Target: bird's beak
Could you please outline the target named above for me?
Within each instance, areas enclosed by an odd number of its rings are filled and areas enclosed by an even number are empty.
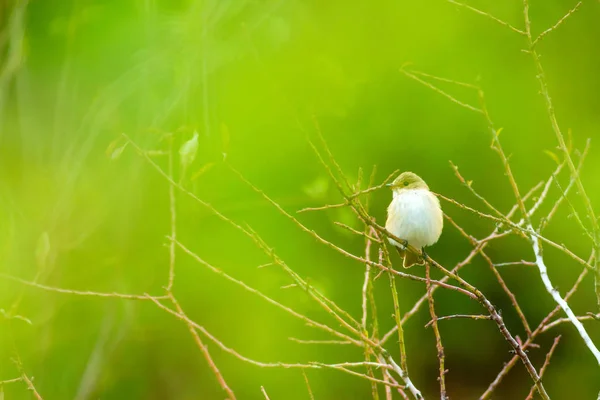
[[[391,187],[393,186],[393,183],[389,183],[384,186]]]

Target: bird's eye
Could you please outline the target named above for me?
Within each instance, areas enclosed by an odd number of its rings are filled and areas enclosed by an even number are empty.
[[[408,186],[409,184],[409,182],[405,181],[403,183],[404,186]]]

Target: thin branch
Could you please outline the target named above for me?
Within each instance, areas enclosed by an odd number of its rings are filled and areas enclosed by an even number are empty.
[[[553,344],[550,349],[546,356],[544,363],[541,369],[540,370],[540,378],[543,378],[543,376],[548,366],[549,366],[550,360],[561,338],[561,336],[557,336],[554,340]],[[535,386],[533,386],[525,400],[533,400],[533,398],[535,390]]]
[[[541,333],[543,333],[559,325],[560,324],[571,322],[571,318],[559,318],[546,325],[542,328]],[[600,313],[596,314],[594,314],[582,316],[577,316],[576,319],[580,321],[596,320],[600,319]]]
[[[169,267],[168,284],[165,290],[170,293],[173,286],[175,275],[175,241],[177,237],[176,226],[177,219],[176,208],[175,186],[171,183],[169,186],[170,221],[170,225],[171,231],[170,236],[174,239],[169,242]],[[170,138],[169,143],[168,172],[169,176],[173,181],[173,148],[172,144],[173,138]]]
[[[487,17],[501,25],[506,27],[515,32],[521,35],[525,35],[525,32],[498,18],[488,13],[475,8],[466,4],[461,3],[453,0],[446,0],[451,3],[467,9],[477,14]]]
[[[208,349],[199,336],[196,330],[196,325],[191,323],[191,322],[173,295],[169,293],[169,297],[175,308],[178,314],[182,316],[184,321],[193,337],[195,342],[206,360],[211,370],[216,377],[221,387],[227,394],[230,400],[235,400],[236,396],[225,380],[221,372],[215,363]],[[156,300],[155,303],[159,304]]]
[[[548,34],[557,28],[570,16],[579,9],[579,8],[582,4],[582,2],[580,1],[556,23],[551,27],[547,29],[538,35],[538,37],[532,42],[531,46],[534,47],[536,46],[538,42],[542,39]]]
[[[437,356],[439,363],[439,378],[441,400],[446,400],[448,397],[446,392],[445,377],[446,372],[445,365],[445,359],[444,350],[438,325],[438,319],[435,313],[434,299],[432,292],[432,287],[430,281],[430,266],[428,262],[426,265],[426,278],[428,281],[426,289],[429,301],[429,309],[432,320],[432,326],[436,341]]]
[[[528,322],[514,294],[508,287],[501,275],[495,267],[490,257],[481,248],[480,252],[481,256],[485,259],[490,268],[503,290],[509,298],[523,325],[528,337],[530,336],[532,332]]]
[[[519,261],[513,262],[495,263],[493,265],[494,268],[498,267],[513,266],[517,265],[534,266],[534,267],[538,265],[534,262],[527,261],[523,260]]]
[[[21,377],[0,381],[0,387],[4,385],[11,384],[11,383],[15,383],[23,381],[23,377],[21,375]]]
[[[491,316],[487,315],[473,315],[458,314],[454,315],[450,315],[446,316],[438,317],[429,321],[425,326],[425,328],[427,328],[432,325],[434,321],[438,321],[454,319],[463,319],[484,320],[491,320]]]
[[[456,104],[471,111],[479,113],[483,113],[481,109],[474,107],[457,99],[451,95],[434,85],[420,78],[414,74],[408,71],[401,67],[400,72],[406,76],[418,82],[431,89],[437,93],[445,97]]]
[[[17,282],[22,284],[40,289],[51,292],[84,296],[98,297],[113,298],[133,300],[147,300],[150,298],[145,295],[139,295],[118,293],[114,292],[110,293],[89,291],[74,290],[55,287],[45,285],[25,280],[8,274],[0,273],[0,278],[2,278]],[[154,299],[160,300],[168,298],[167,296],[150,296]]]
[[[270,399],[264,387],[262,385],[261,387],[261,391],[265,399],[266,400],[270,400]]]
[[[305,316],[286,306],[267,296],[261,292],[249,286],[245,283],[231,276],[204,260],[181,243],[177,241],[176,243],[182,251],[190,256],[199,263],[203,265],[215,273],[234,283],[248,291],[262,298],[268,302],[285,311],[291,315],[302,320],[307,323],[307,325],[321,329],[356,345],[362,347],[362,343],[342,333],[335,330],[327,325],[319,323]]]
[[[316,207],[309,207],[298,210],[297,213],[300,213],[314,211],[319,211],[331,209],[340,208],[348,206],[348,204],[344,202],[345,203],[342,203],[327,205]]]
[[[310,400],[315,400],[310,384],[305,370],[302,370],[302,372],[306,386],[308,391],[309,397]]]
[[[345,340],[305,340],[292,337],[287,338],[295,343],[304,344],[329,345],[346,345],[355,344],[351,341]]]
[[[39,393],[33,383],[33,377],[30,378],[25,371],[20,358],[17,353],[13,360],[18,370],[21,375],[21,379],[26,385],[28,389],[32,393],[36,400],[43,400],[42,396]]]

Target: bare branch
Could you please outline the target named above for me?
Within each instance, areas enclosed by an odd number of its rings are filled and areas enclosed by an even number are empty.
[[[560,340],[561,336],[557,336],[554,341],[553,344],[550,349],[546,356],[545,361],[541,369],[540,370],[540,378],[543,378],[543,376],[548,366],[549,366],[550,360]],[[525,400],[533,400],[534,393],[535,389],[535,386],[533,386]]]
[[[475,8],[466,4],[461,3],[454,0],[446,0],[451,3],[470,10],[475,13],[486,17],[496,22],[501,25],[506,27],[515,32],[521,35],[525,35],[525,32],[494,16],[488,13]]]
[[[569,11],[556,23],[551,27],[547,29],[538,35],[538,37],[532,42],[531,46],[534,47],[536,46],[538,42],[542,39],[548,34],[557,28],[570,16],[579,9],[579,8],[582,4],[582,2],[580,1]]]

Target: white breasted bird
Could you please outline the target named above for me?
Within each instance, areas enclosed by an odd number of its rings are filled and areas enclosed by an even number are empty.
[[[430,191],[428,185],[418,176],[411,172],[403,172],[393,182],[387,185],[393,190],[393,199],[388,208],[388,215],[385,228],[399,239],[405,240],[410,245],[421,250],[426,246],[430,246],[437,242],[441,234],[443,226],[443,215],[438,198]],[[405,246],[390,238],[390,243],[397,247],[404,259],[403,266],[406,268],[422,262],[417,255],[405,250]]]

